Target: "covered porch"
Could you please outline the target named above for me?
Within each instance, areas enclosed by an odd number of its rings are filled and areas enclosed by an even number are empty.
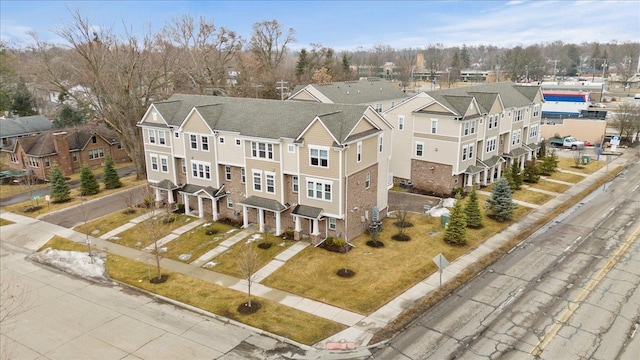
[[[249,217],[249,210],[252,209],[256,211],[256,218],[260,232],[264,232],[267,224],[265,216],[265,212],[270,212],[274,214],[275,235],[279,235],[283,233],[282,226],[282,219],[281,214],[291,207],[288,203],[284,205],[275,200],[254,196],[252,196],[239,203],[242,207],[243,214],[243,227],[247,228],[250,222]]]
[[[198,218],[205,218],[207,213],[211,210],[211,219],[214,221],[218,221],[220,216],[218,209],[218,200],[227,195],[224,190],[224,186],[218,189],[208,186],[207,187],[190,184],[186,184],[181,188],[179,192],[182,196],[185,214],[191,215],[191,200],[194,199],[197,205],[196,209]]]
[[[481,178],[481,186],[487,186],[495,182],[495,180],[502,176],[502,168],[504,163],[506,163],[506,160],[500,156],[495,155],[490,158],[485,160],[480,160],[476,161],[484,168]]]
[[[327,231],[322,232],[320,223],[323,221],[322,213],[323,215],[323,209],[315,207],[303,205],[297,205],[292,212],[294,220],[294,240],[301,240],[306,232],[309,235],[311,242],[314,246],[317,245],[325,239]],[[303,230],[303,226],[309,229],[308,233]]]
[[[179,189],[179,186],[175,185],[171,180],[165,179],[159,182],[155,183],[150,183],[149,186],[154,192],[154,199],[156,207],[167,207],[171,210],[174,210],[176,201],[175,196],[175,191]]]
[[[529,149],[520,148],[516,148],[508,152],[501,155],[504,157],[510,159],[509,164],[511,166],[514,162],[517,163],[521,170],[524,170],[526,159],[527,161],[527,155],[532,153]]]

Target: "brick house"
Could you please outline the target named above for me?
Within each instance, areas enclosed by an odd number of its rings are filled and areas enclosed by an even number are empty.
[[[109,156],[116,162],[126,162],[131,160],[122,146],[115,132],[102,125],[88,124],[69,128],[48,130],[36,135],[18,138],[9,146],[2,149],[10,169],[30,171],[37,178],[41,180],[47,180],[52,166],[57,163],[65,175],[70,175],[79,170],[85,164],[94,169],[102,166],[105,158]]]
[[[222,218],[236,219],[244,224],[257,223],[261,231],[267,229],[279,234],[290,228],[297,239],[308,236],[315,245],[330,235],[349,240],[361,234],[369,223],[386,215],[389,180],[387,176],[391,151],[391,127],[374,107],[363,105],[341,105],[306,102],[186,95],[174,95],[169,100],[153,103],[139,123],[143,132],[148,181],[155,192],[156,201],[169,204],[184,204],[186,213],[216,221]]]

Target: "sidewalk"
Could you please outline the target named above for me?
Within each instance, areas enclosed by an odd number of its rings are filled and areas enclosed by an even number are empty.
[[[342,352],[340,358],[359,357],[366,356],[368,352],[366,346],[375,333],[381,328],[392,322],[405,310],[418,303],[422,298],[440,286],[439,273],[435,273],[415,285],[368,316],[355,313],[297,295],[262,285],[258,283],[281,266],[290,258],[307,247],[308,243],[298,242],[280,254],[256,273],[258,280],[252,287],[253,294],[308,313],[344,324],[347,329],[315,345],[315,356],[328,349],[356,349],[350,352]],[[604,167],[587,177],[578,184],[574,184],[562,194],[553,193],[555,198],[539,206],[535,206],[528,215],[487,240],[482,244],[449,264],[442,273],[442,285],[454,278],[467,267],[498,248],[561,204],[582,191],[606,174],[607,170],[624,164],[630,159],[635,159],[635,152],[629,151],[611,162],[608,167]],[[11,237],[18,245],[35,250],[56,235],[78,242],[84,243],[87,236],[73,230],[43,222],[35,219],[11,213],[0,211],[0,216],[23,226],[8,225],[2,227],[2,237]],[[166,269],[240,291],[246,291],[246,281],[208,270],[200,267],[220,253],[214,249],[189,264],[169,259],[161,259],[161,266]],[[150,260],[153,256],[146,252],[105,240],[123,230],[119,228],[98,238],[91,238],[94,248],[106,251],[140,261]],[[256,231],[250,228],[237,233],[218,246],[229,247]],[[138,222],[144,220],[140,217],[133,220]],[[185,226],[197,226],[193,222]],[[29,227],[29,231],[24,231],[24,226]],[[303,358],[312,358],[309,353]]]

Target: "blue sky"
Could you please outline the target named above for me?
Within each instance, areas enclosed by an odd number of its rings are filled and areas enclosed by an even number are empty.
[[[295,29],[297,42],[291,46],[298,49],[314,43],[340,50],[370,49],[377,44],[389,45],[394,48],[423,48],[430,44],[441,43],[446,46],[477,45],[481,44],[511,47],[560,40],[566,43],[640,41],[640,0],[556,1],[363,1],[87,1],[32,1],[0,0],[0,39],[12,46],[25,46],[29,44],[28,31],[35,31],[42,40],[60,41],[53,31],[71,19],[69,9],[78,10],[96,26],[110,27],[121,33],[124,24],[141,33],[146,25],[157,30],[173,18],[188,13],[195,17],[204,16],[214,21],[215,25],[235,31],[247,40],[250,36],[252,25],[257,22],[275,19],[285,27]]]

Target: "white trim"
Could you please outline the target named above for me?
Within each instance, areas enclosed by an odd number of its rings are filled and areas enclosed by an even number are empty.
[[[309,145],[309,152],[308,163],[310,167],[319,168],[327,168],[327,170],[330,166],[329,159],[330,149],[329,147],[321,146]],[[311,160],[312,158],[311,151],[313,150],[317,150],[318,152],[318,165],[313,165]],[[322,151],[326,151],[326,159],[327,165],[322,167],[321,162],[322,158],[320,152]]]

